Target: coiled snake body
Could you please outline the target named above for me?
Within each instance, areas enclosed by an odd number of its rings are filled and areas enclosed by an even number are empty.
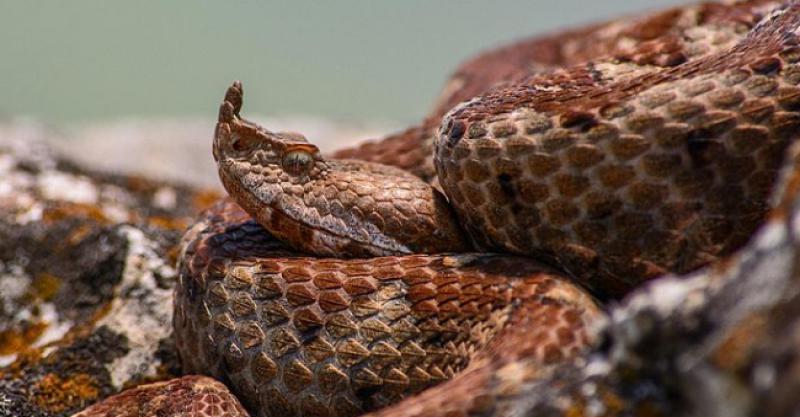
[[[213,375],[230,386],[244,405],[259,415],[355,415],[368,410],[391,416],[454,415],[504,415],[498,396],[513,391],[515,382],[551,372],[554,364],[578,357],[592,339],[586,327],[600,315],[594,300],[618,297],[640,282],[668,272],[685,273],[731,253],[745,242],[769,209],[768,198],[785,150],[800,128],[799,6],[796,2],[748,1],[689,7],[526,41],[478,57],[459,68],[429,119],[407,131],[336,155],[361,160],[327,159],[300,134],[271,132],[240,117],[244,90],[239,82],[229,88],[221,107],[214,142],[214,154],[222,181],[233,200],[219,203],[185,235],[176,297],[175,332],[185,372]],[[242,411],[233,399],[212,401],[218,414]],[[102,404],[83,413],[103,416]]]

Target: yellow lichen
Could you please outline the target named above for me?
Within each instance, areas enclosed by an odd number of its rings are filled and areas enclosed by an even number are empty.
[[[134,192],[141,193],[151,193],[155,191],[160,185],[156,182],[150,179],[144,177],[132,175],[126,178],[126,184],[128,189]]]
[[[606,411],[606,415],[614,416],[619,414],[624,408],[624,400],[615,393],[607,390],[603,390],[602,395],[602,401],[605,407]]]
[[[189,222],[187,218],[174,217],[174,218],[162,216],[152,216],[147,219],[148,224],[157,228],[164,229],[182,231],[187,228]]]
[[[57,293],[61,284],[61,279],[47,272],[44,272],[37,275],[34,279],[30,287],[31,295],[37,299],[45,301],[51,301]]]
[[[29,349],[18,353],[14,362],[0,370],[0,379],[7,378],[20,378],[24,373],[27,370],[42,359],[42,354],[41,349]]]
[[[595,415],[601,417],[612,417],[620,415],[624,410],[626,405],[625,400],[603,386],[597,388],[599,392],[596,395],[599,399],[603,407],[601,413],[596,415],[596,410],[591,413],[588,413],[586,401],[582,398],[573,398],[572,404],[564,412],[565,417],[584,417],[590,415]]]
[[[181,252],[181,248],[180,245],[174,245],[167,250],[165,255],[168,260],[169,260],[171,266],[172,265],[176,265]]]
[[[636,409],[634,415],[638,417],[664,417],[665,414],[662,411],[662,407],[651,401],[639,403]]]
[[[206,209],[210,207],[219,200],[221,196],[218,192],[211,190],[204,190],[196,193],[193,197],[193,202],[194,208],[198,210],[198,211]]]
[[[718,347],[712,354],[711,359],[718,366],[730,370],[737,370],[746,365],[752,351],[756,346],[755,342],[761,340],[764,333],[767,328],[768,318],[758,312],[744,318],[728,333],[726,337]]]
[[[76,227],[72,228],[68,236],[63,241],[69,245],[67,246],[73,247],[77,245],[87,237],[89,236],[94,228],[87,224],[81,224]]]
[[[0,355],[8,355],[23,352],[29,349],[31,345],[39,338],[48,326],[46,323],[36,322],[28,325],[23,329],[8,329],[0,332]]]
[[[43,212],[42,217],[43,222],[47,224],[55,223],[66,219],[77,218],[90,219],[103,224],[108,223],[109,219],[105,215],[100,207],[95,205],[75,203],[69,203],[61,202],[54,206],[46,208]]]
[[[68,376],[64,378],[58,375],[50,373],[43,376],[34,386],[34,400],[38,407],[51,412],[58,413],[68,410],[80,409],[93,402],[98,398],[100,391],[95,380],[89,375],[84,373],[80,373]]]

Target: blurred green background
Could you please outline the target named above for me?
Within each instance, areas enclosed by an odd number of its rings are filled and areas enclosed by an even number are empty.
[[[84,123],[128,117],[213,117],[223,91],[233,79],[243,79],[248,96],[246,111],[269,115],[312,115],[335,120],[387,120],[407,123],[423,116],[451,70],[464,58],[501,42],[582,23],[679,3],[674,0],[638,0],[484,1],[313,1],[273,2],[243,1],[32,1],[0,0],[0,114],[32,117],[52,123]]]

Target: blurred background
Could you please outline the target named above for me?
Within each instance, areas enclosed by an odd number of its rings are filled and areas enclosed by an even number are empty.
[[[244,114],[274,130],[298,130],[326,150],[382,134],[418,121],[427,112],[450,72],[463,60],[480,51],[519,38],[650,9],[679,4],[676,0],[533,1],[529,0],[477,1],[397,1],[265,2],[85,0],[72,2],[0,0],[0,139],[23,135],[43,138],[73,158],[104,169],[130,171],[206,185],[216,184],[209,149],[218,103],[231,80],[242,79],[246,93]]]

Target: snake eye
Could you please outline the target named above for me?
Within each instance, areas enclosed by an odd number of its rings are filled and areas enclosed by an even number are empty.
[[[309,170],[312,165],[313,161],[312,155],[304,151],[290,151],[283,156],[282,161],[282,168],[288,173],[295,176],[304,174]]]

